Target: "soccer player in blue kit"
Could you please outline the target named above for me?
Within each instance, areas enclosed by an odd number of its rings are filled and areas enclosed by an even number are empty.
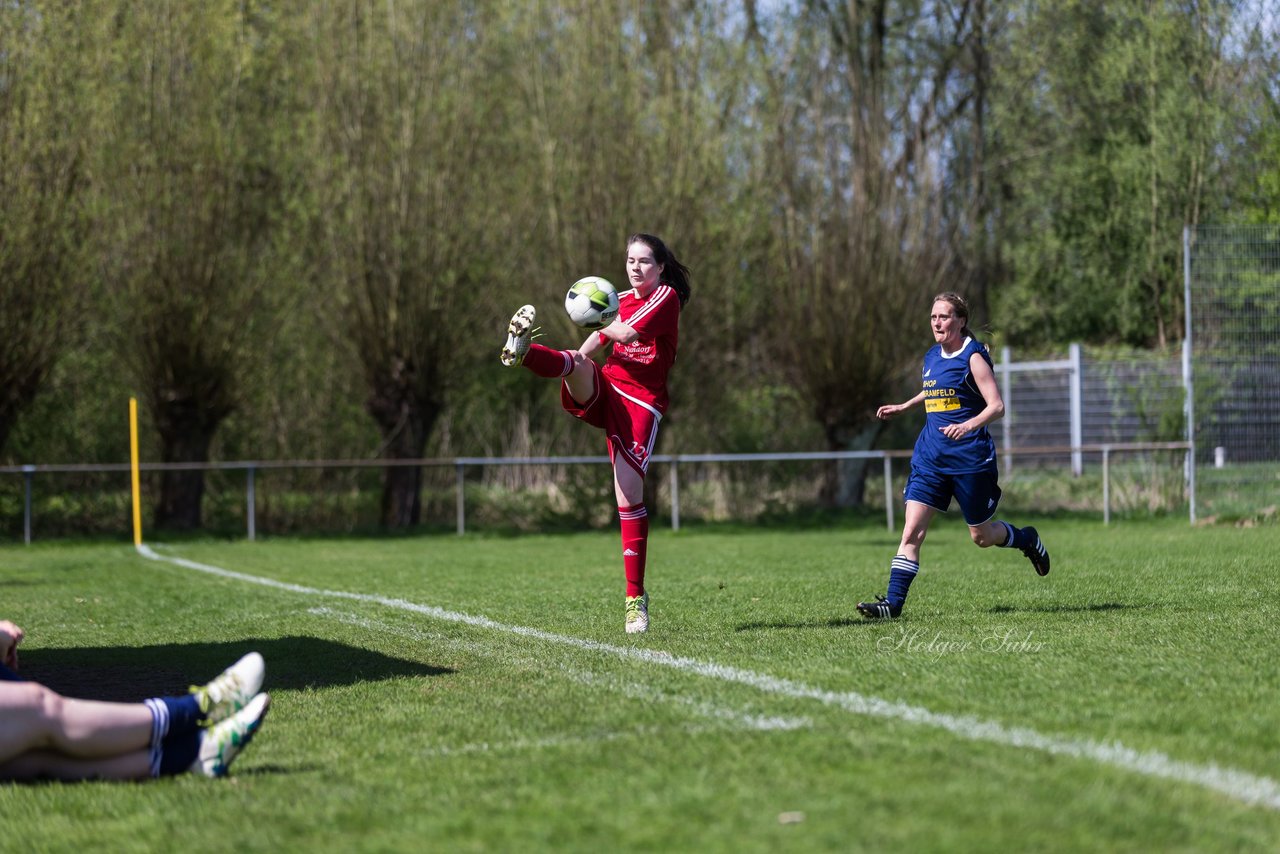
[[[1050,572],[1050,558],[1034,527],[1017,528],[995,517],[1000,497],[995,444],[986,426],[1003,415],[1004,407],[987,348],[973,336],[968,327],[969,309],[961,295],[947,292],[935,297],[929,319],[936,343],[924,356],[921,391],[905,403],[880,406],[876,416],[884,421],[923,402],[927,419],[914,447],[910,473],[905,489],[905,524],[899,548],[892,561],[887,593],[872,602],[859,602],[856,607],[863,616],[872,619],[895,618],[901,614],[911,584],[920,568],[920,549],[934,513],[947,511],[954,497],[978,547],[1019,548],[1041,577]]]

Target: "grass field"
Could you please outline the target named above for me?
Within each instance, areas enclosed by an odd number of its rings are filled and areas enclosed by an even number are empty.
[[[655,529],[650,548],[651,633],[625,636],[616,534],[188,542],[155,546],[156,561],[119,544],[40,544],[0,548],[0,614],[25,626],[24,672],[67,692],[133,700],[203,681],[251,647],[265,654],[274,704],[265,728],[225,781],[179,778],[142,784],[0,785],[0,837],[6,850],[374,851],[541,850],[809,851],[814,850],[1276,850],[1280,845],[1279,527],[1191,529],[1182,519],[1111,525],[1068,519],[1035,520],[1054,557],[1053,574],[1039,579],[1017,551],[976,549],[954,519],[934,526],[904,620],[872,624],[856,619],[852,603],[882,590],[897,538],[872,523],[821,530]]]

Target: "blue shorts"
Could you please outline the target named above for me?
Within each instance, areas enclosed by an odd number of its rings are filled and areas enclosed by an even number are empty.
[[[998,484],[998,476],[995,469],[973,473],[955,475],[917,469],[913,465],[904,490],[904,499],[926,505],[942,512],[947,512],[953,496],[959,506],[966,523],[971,526],[981,525],[995,517],[1002,492]]]
[[[5,665],[0,664],[0,681],[27,681]]]

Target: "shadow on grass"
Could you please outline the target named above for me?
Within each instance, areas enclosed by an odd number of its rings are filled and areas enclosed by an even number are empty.
[[[873,622],[860,617],[841,617],[823,620],[799,621],[754,622],[741,624],[735,627],[735,631],[739,632],[778,629],[792,629],[841,628],[855,626],[870,626]]]
[[[448,668],[393,657],[325,639],[306,637],[286,637],[282,638],[137,647],[88,647],[23,649],[21,675],[67,696],[97,700],[132,702],[155,696],[185,694],[190,686],[207,682],[247,652],[255,650],[262,654],[266,663],[265,691],[329,687],[403,677],[434,676],[455,672]]]
[[[857,616],[807,621],[764,621],[740,624],[734,630],[740,632],[777,629],[813,629],[882,626],[888,623],[900,624],[909,621],[906,616],[892,621],[871,620]],[[997,614],[1024,613],[1081,613],[1132,610],[1148,610],[1159,606],[1148,604],[1134,604],[1107,602],[1103,603],[1077,605],[1065,604],[1021,606],[999,605],[988,608],[988,613]]]
[[[1156,606],[1109,602],[1103,603],[1076,605],[1064,604],[1021,606],[1012,606],[998,605],[989,609],[988,613],[1061,613],[1084,612],[1099,612],[1142,609],[1149,609]]]

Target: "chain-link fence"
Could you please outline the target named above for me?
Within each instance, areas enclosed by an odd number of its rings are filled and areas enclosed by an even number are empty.
[[[1179,351],[1090,351],[1077,344],[1069,347],[1063,357],[1040,360],[1017,360],[1009,347],[1002,348],[995,368],[1006,406],[1006,416],[991,428],[1001,449],[1001,481],[1020,506],[1033,509],[1086,509],[1099,480],[1112,485],[1113,503],[1121,512],[1188,513],[1190,489],[1186,477],[1186,453],[1168,444],[1183,442],[1184,387]],[[1131,446],[1120,457],[1112,457],[1098,448],[1119,445]]]
[[[1189,436],[1196,449],[1197,516],[1253,518],[1274,515],[1280,491],[1280,225],[1201,226],[1184,234],[1185,285],[1187,306],[1188,376],[1193,388]]]
[[[1017,362],[1010,348],[1003,348],[996,369],[1006,406],[1006,416],[991,428],[1002,448],[1023,448],[1127,442],[1164,442],[1184,439],[1183,417],[1184,391],[1179,351],[1113,351],[1097,355],[1073,344],[1065,358],[1032,362]],[[1019,458],[1016,464],[1059,464],[1030,454]]]

